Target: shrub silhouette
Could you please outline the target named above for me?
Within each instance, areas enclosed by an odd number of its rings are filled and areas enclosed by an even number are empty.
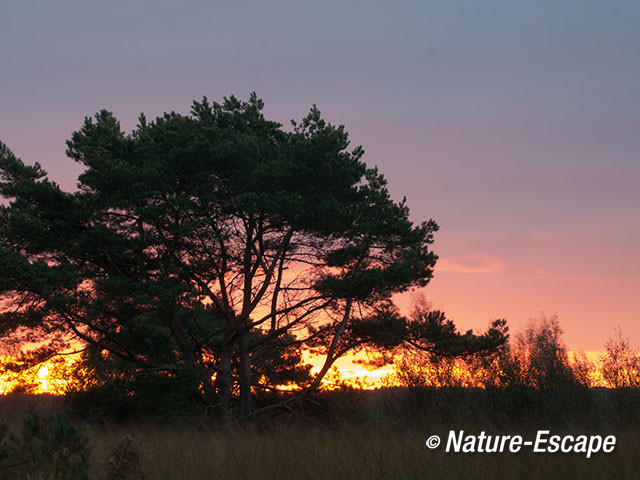
[[[636,350],[631,347],[628,339],[622,336],[621,328],[617,328],[614,338],[609,338],[605,344],[605,354],[601,357],[602,371],[603,378],[612,389],[611,395],[618,414],[627,418],[637,416],[637,407],[640,403],[639,389],[640,385],[640,356]]]
[[[615,338],[610,338],[605,344],[605,348],[606,354],[601,357],[603,377],[610,387],[616,389],[624,389],[640,387],[640,356],[636,350],[632,349],[627,338],[624,338],[620,329],[618,327]]]
[[[65,416],[56,416],[49,419],[44,419],[33,413],[25,419],[19,434],[9,433],[7,425],[0,425],[0,479],[33,478],[42,478],[58,480],[84,480],[89,478],[89,462],[90,448],[84,425],[75,425]]]
[[[567,383],[574,383],[575,379],[568,360],[567,350],[561,338],[562,333],[557,316],[543,317],[529,320],[524,332],[516,337],[515,361],[519,363],[523,382],[527,386],[543,390],[551,389]]]

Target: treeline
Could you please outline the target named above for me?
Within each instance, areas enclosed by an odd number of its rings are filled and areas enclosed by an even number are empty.
[[[636,423],[640,418],[640,356],[618,327],[613,337],[606,341],[603,352],[595,358],[590,358],[583,352],[569,352],[562,339],[562,333],[557,316],[530,320],[523,332],[513,336],[506,344],[491,353],[455,358],[409,352],[402,357],[386,381],[387,388],[373,401],[386,417],[402,421],[417,420],[465,423],[469,425],[514,425],[520,423],[587,426]]]
[[[597,359],[590,359],[583,353],[570,353],[564,344],[558,318],[554,317],[531,320],[524,330],[494,351],[458,356],[412,351],[396,355],[395,371],[386,378],[382,388],[367,390],[343,383],[340,388],[320,390],[300,402],[289,402],[296,392],[280,391],[277,396],[254,391],[255,413],[244,420],[242,429],[236,429],[237,419],[202,405],[195,396],[189,402],[183,393],[190,387],[169,376],[140,375],[134,384],[122,380],[91,384],[78,381],[69,384],[66,395],[53,402],[51,397],[29,396],[15,392],[19,404],[33,402],[41,415],[20,415],[10,396],[0,398],[4,420],[10,420],[9,426],[0,423],[0,478],[14,478],[18,475],[59,475],[55,478],[86,479],[92,471],[105,472],[113,478],[125,471],[153,468],[139,453],[135,439],[143,435],[140,425],[152,425],[158,435],[157,425],[164,426],[162,432],[175,432],[176,426],[194,435],[218,435],[226,442],[240,431],[244,435],[265,432],[273,441],[283,430],[297,435],[338,434],[338,439],[357,431],[361,442],[365,430],[397,432],[421,439],[424,432],[444,434],[450,429],[529,432],[543,427],[572,433],[594,431],[623,435],[626,442],[635,441],[628,433],[640,420],[640,356],[618,329]],[[101,453],[97,464],[90,465],[91,446],[85,421],[95,427],[119,428],[132,433],[114,444],[108,455]],[[67,362],[68,374],[87,375],[86,364]],[[28,390],[29,381],[21,389]],[[65,410],[69,417],[60,415]]]
[[[508,342],[491,352],[482,352],[476,355],[454,357],[411,351],[402,355],[396,365],[393,373],[386,381],[387,386],[422,387],[469,387],[473,388],[524,387],[546,390],[560,385],[573,384],[587,388],[602,387],[613,389],[626,389],[640,387],[640,356],[619,328],[615,330],[614,337],[606,341],[603,352],[590,358],[582,351],[569,352],[562,338],[562,330],[557,316],[530,319],[523,332],[511,337]]]
[[[280,390],[253,390],[257,412],[252,418],[260,420],[310,414],[318,422],[340,422],[343,418],[360,419],[364,422],[387,417],[401,421],[408,420],[471,416],[468,420],[513,423],[524,421],[587,422],[636,421],[640,407],[640,356],[618,328],[604,346],[604,350],[598,357],[588,357],[582,352],[569,352],[563,340],[558,317],[531,319],[523,331],[511,336],[508,342],[494,350],[458,356],[413,349],[395,351],[393,372],[383,379],[375,392],[364,390],[371,385],[341,379],[302,402],[292,400],[298,393],[286,385]],[[204,418],[213,418],[224,423],[233,419],[220,409],[204,407],[196,396],[184,395],[192,386],[189,382],[172,376],[140,373],[133,378],[115,377],[100,381],[100,374],[81,361],[73,362],[57,356],[49,368],[49,385],[58,385],[69,409],[89,421],[128,421],[143,418],[153,418],[200,421]],[[15,393],[37,393],[37,369],[13,384]]]

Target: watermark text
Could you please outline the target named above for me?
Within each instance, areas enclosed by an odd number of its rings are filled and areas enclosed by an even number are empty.
[[[614,451],[616,443],[616,438],[613,434],[605,437],[599,435],[554,435],[548,430],[538,430],[534,440],[527,440],[519,435],[488,435],[483,431],[479,434],[466,434],[463,430],[457,431],[451,430],[448,435],[445,450],[448,453],[517,453],[525,449],[530,449],[535,453],[576,453],[583,454],[588,458],[599,452],[610,453]],[[432,435],[426,441],[427,448],[434,449],[440,445],[440,436]]]

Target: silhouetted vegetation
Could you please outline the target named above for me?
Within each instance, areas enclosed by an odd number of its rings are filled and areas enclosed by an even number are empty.
[[[607,342],[607,352],[596,365],[581,352],[570,357],[562,340],[558,318],[543,318],[529,321],[524,331],[498,349],[459,356],[445,356],[420,350],[396,351],[394,369],[376,390],[363,390],[355,384],[344,383],[308,396],[305,401],[297,401],[297,392],[278,390],[271,392],[256,390],[254,400],[258,410],[249,419],[256,424],[307,419],[314,423],[336,426],[345,421],[366,424],[377,421],[390,421],[402,423],[445,423],[451,418],[473,425],[486,423],[498,426],[531,425],[576,425],[587,426],[635,423],[639,418],[637,414],[640,397],[640,388],[628,384],[638,380],[639,372],[630,367],[634,352],[620,334]],[[108,382],[68,394],[67,404],[87,421],[103,424],[148,420],[166,423],[187,421],[209,424],[208,413],[195,395],[190,399],[183,394],[191,389],[169,378],[136,376],[134,382]],[[236,422],[232,416],[224,415],[215,421],[232,426]],[[608,378],[624,379],[626,387],[609,383]]]
[[[89,478],[89,463],[90,447],[86,433],[86,427],[72,423],[66,416],[55,416],[46,420],[32,412],[23,422],[18,432],[11,433],[6,424],[0,424],[0,479],[14,479],[18,478],[29,479],[76,480],[84,480]]]
[[[634,367],[636,354],[618,331],[616,338],[608,340],[600,369],[582,353],[574,354],[571,361],[562,339],[558,318],[554,317],[531,320],[524,331],[496,351],[457,359],[411,353],[403,357],[389,380],[389,384],[401,387],[389,403],[398,407],[399,411],[411,411],[443,421],[449,415],[467,419],[470,423],[487,421],[494,424],[509,425],[521,423],[540,424],[577,424],[582,425],[620,423],[637,420],[638,403],[640,388],[632,383],[640,380],[640,371]],[[602,374],[602,381],[598,381],[597,374]]]
[[[0,207],[0,333],[15,342],[15,336],[26,335],[45,344],[20,361],[31,365],[80,341],[85,347],[85,361],[97,376],[97,388],[142,398],[155,397],[155,387],[175,378],[173,393],[183,390],[185,397],[198,396],[203,404],[242,418],[252,414],[253,391],[272,392],[283,382],[295,384],[301,399],[318,389],[337,358],[362,349],[386,350],[402,346],[455,355],[493,349],[506,341],[505,321],[494,322],[485,334],[459,333],[442,312],[429,311],[407,318],[397,313],[391,295],[428,284],[438,257],[430,250],[438,226],[433,220],[413,224],[405,201],[393,201],[383,175],[362,161],[362,147],[351,148],[344,127],[328,124],[315,106],[288,131],[262,115],[263,103],[254,93],[246,103],[230,96],[221,103],[194,102],[189,116],[170,112],[149,123],[142,114],[133,133],[125,134],[113,114],[102,109],[67,141],[67,155],[84,167],[75,192],[62,191],[38,164],[28,166],[0,143],[0,195],[9,203]],[[324,365],[315,373],[300,362],[304,348],[324,356]]]
[[[190,406],[181,403],[183,395],[172,396],[171,383],[140,389],[151,394],[145,397],[109,395],[107,390],[81,391],[65,409],[77,418],[91,421],[91,470],[97,478],[105,472],[121,471],[144,472],[152,478],[199,478],[214,465],[225,479],[262,472],[264,478],[290,478],[278,465],[287,461],[287,471],[301,463],[313,478],[328,478],[331,468],[337,468],[340,458],[359,471],[355,478],[385,478],[384,472],[403,472],[412,479],[426,472],[441,471],[441,478],[465,478],[481,467],[484,476],[498,478],[498,472],[519,472],[522,477],[532,476],[515,465],[525,465],[542,475],[560,475],[564,472],[580,472],[584,478],[601,478],[604,472],[625,479],[640,441],[636,433],[638,388],[633,386],[638,372],[632,367],[635,352],[620,332],[607,342],[607,350],[600,362],[611,379],[625,379],[623,389],[590,385],[598,369],[583,356],[570,358],[563,343],[557,317],[532,320],[523,332],[497,351],[445,357],[422,351],[409,351],[399,359],[387,387],[368,391],[346,386],[316,393],[302,402],[277,406],[269,399],[251,418],[251,426],[239,428],[233,416],[212,421],[196,398]],[[590,459],[588,467],[582,458],[545,456],[544,468],[526,453],[513,457],[492,457],[496,470],[475,463],[474,456],[455,457],[458,475],[446,470],[453,460],[439,452],[424,452],[424,436],[456,429],[508,434],[534,432],[542,427],[572,434],[579,432],[615,433],[619,441],[615,453]],[[27,417],[25,429],[41,433],[14,437],[13,446],[34,441],[43,448],[58,437],[46,433],[48,421]],[[60,454],[60,460],[44,460],[35,449],[34,458],[21,457],[21,468],[48,470],[64,463],[69,453]],[[17,409],[18,405],[8,406],[12,396],[3,398],[3,413]],[[63,430],[69,438],[84,431],[67,426]],[[18,432],[24,420],[15,415],[11,421]],[[85,472],[85,463],[79,462],[68,471]],[[84,453],[71,453],[86,460],[88,453],[86,440]],[[3,451],[21,452],[23,448],[12,447]],[[335,445],[342,445],[340,455],[335,456]],[[330,445],[334,454],[328,455]]]
[[[618,330],[597,365],[583,353],[568,354],[557,317],[532,319],[522,333],[510,338],[505,319],[493,320],[484,333],[460,332],[446,314],[421,303],[407,316],[392,303],[395,294],[428,284],[438,257],[430,250],[438,226],[431,220],[414,225],[405,201],[392,201],[385,177],[362,161],[362,147],[350,149],[347,132],[324,121],[316,107],[289,131],[262,115],[263,103],[253,94],[246,103],[231,97],[220,103],[194,102],[189,116],[170,112],[150,122],[142,115],[134,132],[125,135],[114,115],[103,109],[68,140],[68,156],[85,167],[75,192],[62,191],[38,164],[27,166],[0,142],[0,196],[9,203],[0,207],[0,321],[5,371],[32,372],[13,384],[13,394],[2,399],[5,406],[38,391],[32,374],[53,357],[69,377],[58,392],[65,394],[64,405],[55,405],[78,421],[87,421],[93,432],[63,416],[15,415],[0,430],[0,478],[88,478],[89,471],[111,478],[142,478],[145,469],[155,478],[207,478],[212,464],[207,460],[150,458],[136,438],[153,439],[159,425],[177,437],[199,435],[219,442],[220,451],[185,441],[194,452],[211,456],[224,477],[253,477],[267,467],[271,478],[284,478],[276,460],[299,463],[290,446],[278,444],[278,456],[251,462],[240,433],[257,442],[277,442],[272,435],[297,435],[288,443],[302,442],[315,476],[327,476],[342,454],[316,460],[328,452],[325,429],[370,447],[358,471],[363,476],[417,476],[409,462],[439,472],[431,460],[419,459],[422,434],[445,428],[484,428],[504,431],[515,428],[608,428],[637,425],[640,402],[640,356]],[[370,391],[346,385],[331,391],[322,385],[339,357],[365,351],[370,366],[395,365],[382,388]],[[381,459],[385,441],[382,432],[417,444]],[[82,360],[72,364],[57,357],[71,347],[80,349]],[[304,360],[304,353],[320,355],[325,360],[316,371]],[[227,450],[240,451],[233,466],[223,454]],[[18,355],[20,342],[40,345]],[[89,437],[102,447],[90,453]],[[114,428],[130,430],[114,439]],[[348,468],[340,476],[353,476]]]

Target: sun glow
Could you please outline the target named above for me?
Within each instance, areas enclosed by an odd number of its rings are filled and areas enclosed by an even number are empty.
[[[474,388],[482,388],[485,380],[484,376],[486,372],[476,370],[461,362],[439,367],[407,363],[398,358],[395,364],[373,369],[367,369],[362,366],[358,356],[339,359],[325,377],[321,385],[322,390],[333,390],[345,387],[364,390],[398,386],[409,386],[417,381],[416,386],[456,386]],[[46,361],[21,370],[20,365],[14,357],[0,357],[0,395],[16,392],[35,394],[63,395],[67,392],[87,388],[92,382],[89,368],[82,363],[80,353],[53,357]],[[601,352],[587,352],[587,356],[597,367],[589,373],[589,385],[599,387],[607,386],[598,364],[598,356]],[[318,373],[322,365],[322,357],[313,357],[305,354],[303,359],[313,365],[312,373]],[[293,384],[286,384],[275,387],[279,392],[300,390],[300,386]]]
[[[35,394],[43,394],[62,395],[72,390],[76,390],[85,387],[89,378],[87,367],[82,364],[80,354],[70,354],[72,355],[56,356],[30,367],[22,369],[20,364],[12,357],[5,357],[0,360],[0,395],[16,392]]]

